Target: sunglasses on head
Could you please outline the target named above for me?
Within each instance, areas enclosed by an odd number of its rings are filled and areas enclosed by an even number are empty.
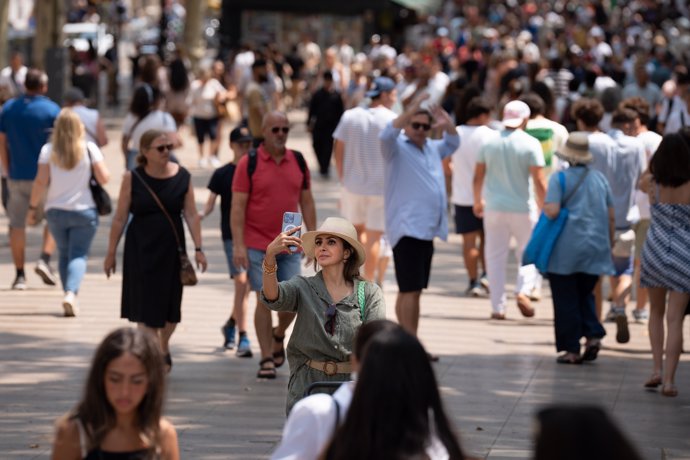
[[[157,150],[159,153],[163,153],[166,150],[171,152],[174,146],[171,144],[164,144],[166,145],[161,145],[153,147],[153,146],[149,148]]]
[[[413,129],[416,130],[423,129],[421,130],[427,131],[431,129],[431,125],[426,123],[413,122],[410,124]]]
[[[289,127],[272,127],[271,130],[272,133],[276,134],[282,131],[282,133],[286,134],[289,133],[290,129]]]
[[[324,325],[325,331],[331,335],[333,335],[335,331],[336,318],[337,310],[335,304],[329,304],[326,310],[326,316],[327,320]]]

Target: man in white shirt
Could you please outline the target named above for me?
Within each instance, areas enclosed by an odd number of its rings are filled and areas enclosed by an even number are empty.
[[[11,56],[10,61],[10,65],[0,71],[0,87],[4,87],[9,94],[10,97],[15,97],[25,92],[24,84],[28,68],[23,63],[23,55],[18,51],[14,51]]]
[[[79,88],[73,87],[66,91],[63,99],[64,103],[64,107],[69,107],[78,115],[85,129],[87,140],[94,143],[99,147],[102,147],[108,143],[108,140],[104,124],[97,110],[88,108],[84,104],[84,94]]]
[[[454,206],[454,214],[456,229],[456,233],[461,234],[463,239],[463,259],[469,278],[469,285],[465,293],[474,297],[480,296],[483,288],[488,291],[489,283],[486,274],[486,265],[484,257],[484,236],[483,219],[475,216],[472,210],[474,199],[472,183],[476,162],[476,156],[481,147],[490,140],[499,135],[498,131],[491,129],[488,125],[493,107],[488,101],[480,97],[476,97],[470,101],[467,107],[467,123],[457,127],[457,131],[460,138],[460,147],[452,154],[452,189],[451,200]],[[479,271],[479,261],[483,269],[480,277]]]
[[[397,100],[394,80],[387,77],[377,77],[366,95],[372,100],[368,108],[357,107],[347,110],[343,115],[333,134],[334,142],[334,157],[338,176],[342,185],[341,205],[340,213],[352,222],[367,253],[363,276],[370,281],[374,280],[380,249],[380,239],[385,229],[384,208],[384,163],[379,135],[388,122],[396,118],[396,114],[390,109]]]

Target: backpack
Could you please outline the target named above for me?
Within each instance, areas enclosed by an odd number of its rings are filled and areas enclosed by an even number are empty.
[[[251,149],[248,155],[248,159],[247,172],[249,179],[249,194],[252,190],[252,177],[257,167],[257,159],[258,157],[256,149]],[[292,150],[296,160],[303,175],[302,188],[304,190],[308,189],[307,176],[307,165],[305,160],[300,151]]]

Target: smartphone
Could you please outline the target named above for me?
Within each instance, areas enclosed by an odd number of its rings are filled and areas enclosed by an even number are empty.
[[[285,212],[283,216],[282,224],[282,228],[281,232],[285,232],[290,230],[296,227],[301,227],[302,223],[302,217],[301,213],[293,212]],[[295,252],[297,250],[297,246],[291,245],[287,247],[291,252]],[[292,236],[301,237],[301,229],[292,234],[294,235]]]

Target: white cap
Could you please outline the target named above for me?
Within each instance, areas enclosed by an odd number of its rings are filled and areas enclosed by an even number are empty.
[[[529,107],[524,102],[517,100],[513,100],[506,104],[503,110],[503,118],[502,122],[504,126],[515,129],[520,127],[524,121],[524,120],[529,118],[531,114]]]

